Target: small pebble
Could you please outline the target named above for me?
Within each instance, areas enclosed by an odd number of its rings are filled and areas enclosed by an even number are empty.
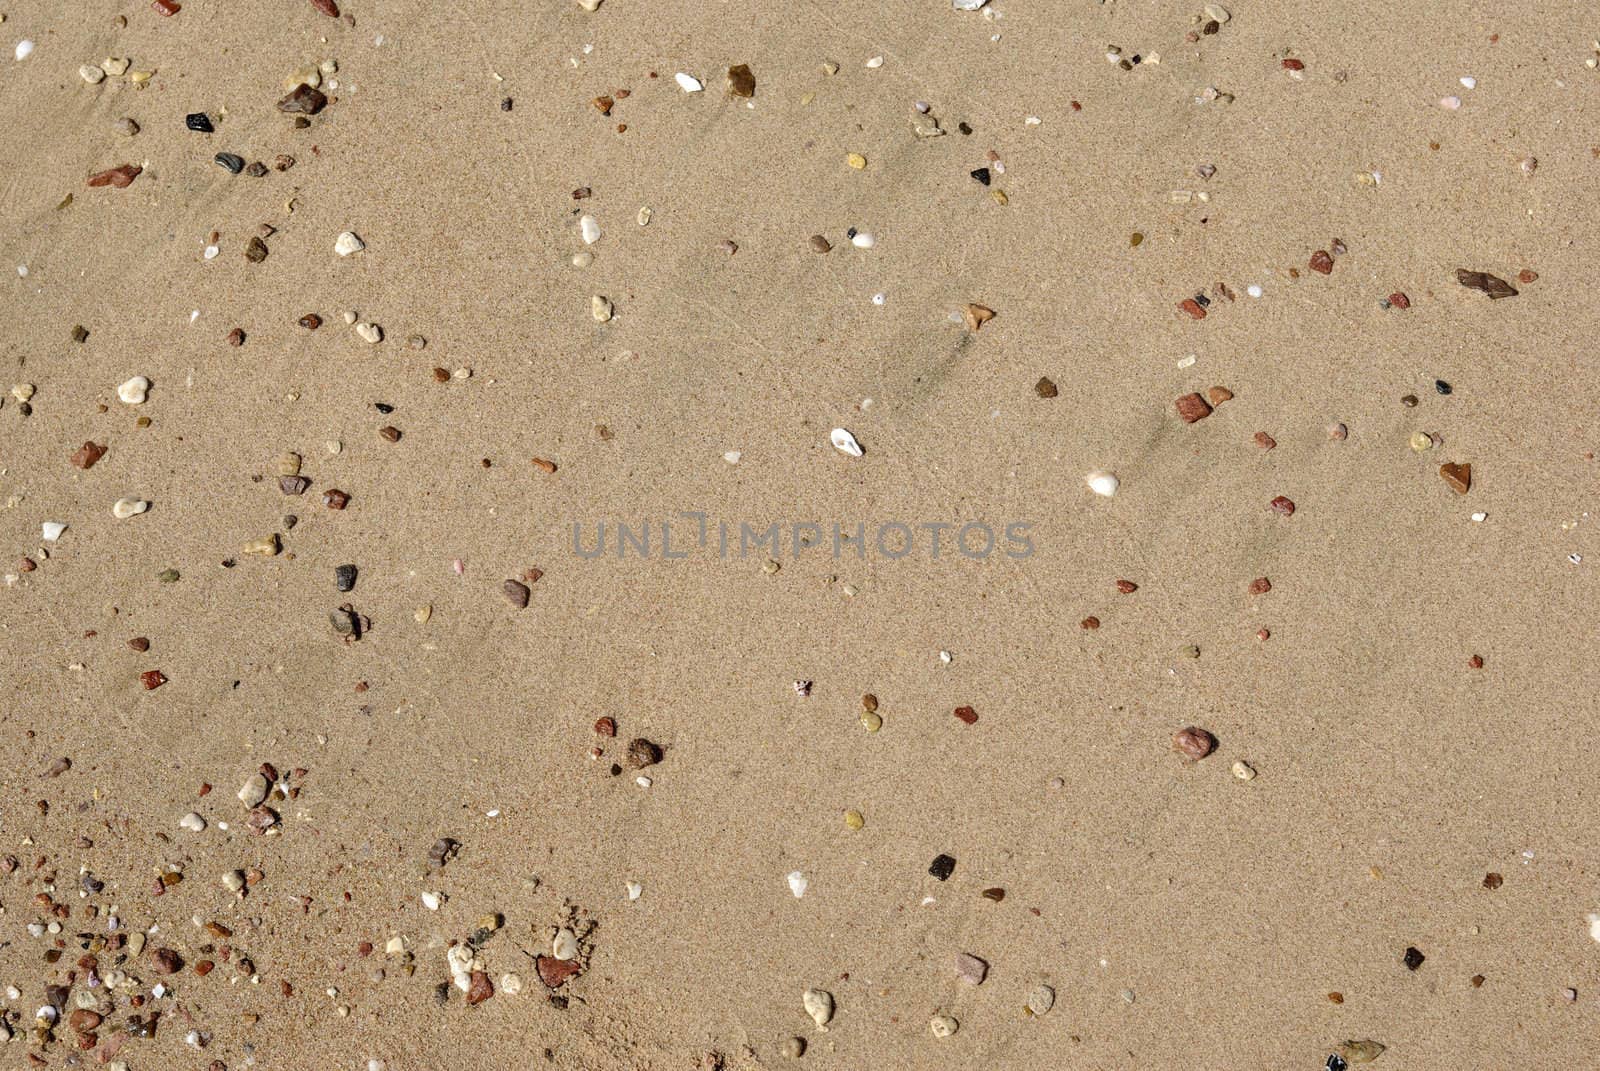
[[[151,385],[149,380],[143,376],[134,376],[117,387],[117,395],[124,404],[133,405],[142,404],[146,399]]]
[[[948,1015],[936,1015],[930,1021],[930,1030],[935,1038],[946,1038],[952,1036],[959,1028],[958,1020]]]

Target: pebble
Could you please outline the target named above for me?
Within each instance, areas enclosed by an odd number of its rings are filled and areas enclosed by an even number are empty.
[[[1242,781],[1249,781],[1255,778],[1256,772],[1252,766],[1242,760],[1238,760],[1233,763],[1231,769],[1234,777]]]
[[[807,877],[801,871],[797,870],[789,873],[786,878],[789,887],[794,897],[798,899],[803,897],[809,885]]]
[[[1502,299],[1518,295],[1518,291],[1504,280],[1489,273],[1459,268],[1455,271],[1456,280],[1461,286],[1481,292],[1492,300]]]
[[[145,512],[149,509],[150,505],[149,501],[127,497],[118,499],[113,505],[112,510],[114,516],[119,519],[127,519]]]
[[[41,538],[48,542],[56,542],[68,527],[65,523],[48,521],[41,524]]]
[[[506,579],[502,585],[502,592],[505,598],[514,608],[521,609],[526,608],[529,602],[531,592],[527,585],[513,579]]]
[[[358,571],[356,566],[352,564],[337,565],[334,571],[334,575],[336,590],[340,592],[350,592],[355,585]]]
[[[635,769],[643,769],[658,764],[662,761],[663,752],[660,746],[645,738],[641,737],[631,740],[627,748],[626,754],[628,765]]]
[[[780,1054],[784,1057],[790,1059],[796,1059],[804,1055],[806,1048],[805,1042],[802,1038],[793,1036],[786,1039],[780,1047]]]
[[[1439,468],[1439,474],[1449,487],[1458,495],[1466,495],[1471,487],[1471,465],[1466,463],[1451,463],[1442,464]]]
[[[87,83],[92,85],[101,83],[106,78],[106,73],[100,66],[85,64],[79,68],[80,77]]]
[[[820,1031],[826,1032],[835,1010],[834,997],[828,992],[822,989],[813,988],[803,991],[802,1002],[804,1009]]]
[[[981,985],[986,978],[989,966],[986,961],[972,954],[963,952],[957,954],[954,962],[956,973],[962,981],[974,986]]]
[[[857,248],[864,249],[870,249],[874,247],[876,243],[875,238],[870,232],[858,232],[851,237],[851,244]]]
[[[930,1030],[935,1038],[947,1038],[956,1033],[959,1028],[959,1022],[954,1017],[947,1015],[936,1015],[930,1021]]]
[[[208,115],[202,111],[185,115],[185,128],[193,132],[210,133],[214,132],[214,127]]]
[[[726,73],[727,79],[727,89],[730,95],[741,98],[751,98],[755,95],[756,81],[748,65],[744,64],[729,66]]]
[[[585,244],[594,244],[601,237],[601,230],[597,220],[593,216],[585,215],[579,219],[580,236]]]
[[[182,828],[197,833],[204,831],[207,825],[205,820],[202,816],[195,812],[190,812],[181,819],[179,823]]]
[[[1217,742],[1214,736],[1206,730],[1195,726],[1190,726],[1176,732],[1172,738],[1172,746],[1191,761],[1198,761],[1208,756],[1215,749]]]
[[[15,59],[18,61],[23,61],[33,54],[35,50],[35,43],[31,40],[24,39],[15,46]]]
[[[296,87],[277,103],[277,109],[287,114],[306,115],[316,115],[326,106],[327,100],[326,96],[316,88],[301,84]]]
[[[674,80],[684,93],[697,93],[703,89],[703,83],[693,76],[684,72],[679,72],[674,75]]]
[[[339,257],[347,257],[366,248],[364,241],[352,231],[344,231],[337,236],[334,246],[334,250]]]
[[[613,303],[607,297],[600,295],[593,295],[590,301],[590,309],[592,318],[598,323],[606,323],[612,319],[614,311]]]
[[[214,162],[236,176],[244,170],[245,162],[243,158],[235,154],[224,152],[219,152],[214,157]]]
[[[557,960],[568,961],[577,958],[579,949],[576,935],[570,928],[562,927],[555,934],[552,939],[552,954]]]
[[[850,830],[859,830],[863,828],[865,823],[864,817],[858,810],[846,810],[843,816],[844,823]]]
[[[151,384],[149,379],[140,375],[129,379],[117,387],[117,395],[124,404],[133,405],[141,404],[146,400]]]
[[[837,450],[851,457],[858,458],[864,456],[864,451],[852,433],[843,428],[833,428],[830,434],[830,441]]]
[[[952,876],[956,866],[956,860],[949,855],[941,853],[934,858],[928,869],[928,873],[940,882],[945,882]]]
[[[1116,495],[1120,486],[1120,482],[1114,474],[1100,470],[1089,472],[1086,478],[1087,485],[1091,491],[1097,495],[1110,498]]]
[[[374,344],[381,342],[384,336],[381,326],[372,322],[361,321],[354,325],[354,332],[367,343]]]
[[[816,253],[825,254],[831,251],[832,245],[823,235],[815,234],[808,239],[808,243],[811,250]]]
[[[1052,1010],[1056,997],[1055,990],[1048,985],[1040,984],[1033,989],[1028,995],[1025,1006],[1028,1012],[1034,1016],[1041,1016]]]

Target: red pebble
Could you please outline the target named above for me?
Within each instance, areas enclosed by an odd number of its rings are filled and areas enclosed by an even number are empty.
[[[151,8],[164,17],[169,17],[177,13],[181,10],[181,6],[173,0],[153,0]]]
[[[1119,592],[1123,594],[1130,594],[1138,590],[1138,585],[1131,581],[1119,578],[1116,582],[1116,586]]]
[[[978,715],[972,707],[968,706],[963,706],[954,709],[954,716],[965,724],[970,725],[974,724],[978,719]]]
[[[536,970],[542,982],[550,989],[558,988],[571,978],[581,972],[582,966],[578,960],[557,960],[553,956],[541,955],[535,959]]]
[[[1260,628],[1256,634],[1256,639],[1260,642],[1264,642],[1270,638],[1270,631],[1265,628]]]
[[[1101,623],[1097,616],[1087,616],[1080,623],[1081,628],[1088,630],[1095,630],[1099,628]]]
[[[340,10],[335,0],[311,0],[312,5],[320,12],[328,17],[338,18],[340,14]]]
[[[1388,300],[1391,306],[1398,309],[1404,310],[1410,308],[1410,302],[1408,296],[1402,292],[1395,292],[1389,295]]]
[[[166,683],[167,679],[161,671],[157,670],[152,670],[141,673],[140,678],[146,690],[153,690]]]
[[[1255,595],[1259,595],[1267,593],[1271,591],[1272,587],[1270,580],[1265,577],[1258,577],[1251,581],[1248,588],[1250,594]]]
[[[1272,510],[1284,516],[1290,516],[1296,511],[1295,503],[1290,499],[1282,495],[1274,497],[1270,502],[1269,505]]]
[[[1195,320],[1203,320],[1206,316],[1206,312],[1205,308],[1199,305],[1194,299],[1190,298],[1180,302],[1178,306],[1180,310],[1187,314]]]
[[[1268,450],[1274,449],[1277,445],[1275,439],[1265,432],[1258,432],[1253,435],[1253,440],[1257,445],[1263,449]]]
[[[594,731],[598,734],[607,737],[615,737],[617,729],[615,719],[609,716],[598,718],[594,724]]]
[[[1308,265],[1310,269],[1324,275],[1332,274],[1333,266],[1333,259],[1327,251],[1319,249],[1311,255]]]
[[[1469,658],[1468,663],[1471,668],[1476,669],[1482,669],[1484,665],[1484,659],[1479,655],[1474,654]]]
[[[1292,58],[1285,58],[1282,62],[1283,69],[1291,71],[1303,71],[1305,66],[1300,59]]]
[[[87,185],[92,188],[109,186],[120,189],[128,187],[142,171],[142,167],[135,165],[126,164],[91,175],[87,181]]]

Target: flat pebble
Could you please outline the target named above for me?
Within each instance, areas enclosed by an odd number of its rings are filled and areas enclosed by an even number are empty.
[[[703,83],[693,76],[684,72],[679,72],[674,75],[674,80],[684,93],[697,93],[703,89]]]
[[[930,1021],[930,1030],[935,1038],[947,1038],[956,1033],[959,1028],[959,1022],[954,1017],[947,1015],[936,1015]]]
[[[828,1024],[834,1015],[835,1005],[833,996],[827,991],[815,988],[804,990],[802,1001],[804,1009],[820,1031],[826,1032]]]
[[[1055,991],[1050,985],[1040,984],[1030,991],[1025,1005],[1028,1012],[1035,1016],[1041,1016],[1052,1010],[1056,997]]]
[[[335,253],[341,257],[347,257],[366,248],[364,241],[352,231],[344,231],[337,236],[334,246]]]
[[[124,404],[135,405],[142,404],[146,399],[151,384],[149,379],[141,375],[132,377],[117,387],[117,395]]]
[[[114,516],[119,519],[127,519],[145,512],[149,509],[150,503],[144,500],[128,497],[118,499],[113,505],[112,510]]]

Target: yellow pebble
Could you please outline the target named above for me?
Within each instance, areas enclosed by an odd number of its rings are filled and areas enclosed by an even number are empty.
[[[858,830],[863,828],[865,822],[864,818],[860,812],[853,810],[847,810],[844,815],[844,821],[846,826],[852,830]]]
[[[1009,199],[1003,190],[999,189],[995,189],[990,193],[996,203],[1001,206],[1005,206],[1009,203]]]
[[[851,168],[859,170],[864,169],[867,165],[867,161],[865,157],[857,153],[850,153],[847,157],[847,162]]]
[[[1433,443],[1431,438],[1428,434],[1421,432],[1416,432],[1411,435],[1409,442],[1412,449],[1418,452],[1423,452],[1432,448]]]
[[[807,92],[801,96],[800,103],[804,106],[809,106],[814,101],[816,94],[813,92]]]
[[[868,733],[876,733],[881,729],[883,722],[882,717],[876,713],[871,711],[863,711],[860,717],[861,724]]]

